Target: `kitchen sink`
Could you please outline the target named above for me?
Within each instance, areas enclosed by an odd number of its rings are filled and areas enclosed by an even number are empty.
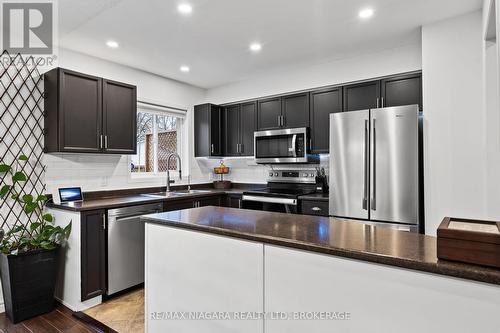
[[[148,194],[141,194],[144,196],[158,198],[165,198],[182,196],[194,194],[209,193],[210,193],[210,190],[180,190],[178,191],[164,192],[160,192]]]

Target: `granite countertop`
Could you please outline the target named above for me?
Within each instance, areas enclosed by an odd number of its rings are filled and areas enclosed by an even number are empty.
[[[448,261],[438,260],[436,237],[429,236],[376,227],[364,224],[340,221],[333,218],[265,212],[250,210],[215,207],[203,207],[148,215],[142,217],[145,222],[164,224],[168,226],[198,231],[309,251],[355,259],[466,279],[500,285],[500,270],[491,268]]]
[[[204,190],[204,192],[193,193],[167,197],[154,197],[149,195],[153,193],[163,191],[159,189],[151,190],[152,191],[141,190],[143,193],[136,193],[131,190],[129,194],[126,190],[120,190],[116,192],[111,191],[111,193],[107,195],[102,192],[100,196],[94,196],[81,202],[63,203],[58,204],[51,201],[47,203],[47,207],[52,208],[73,211],[77,212],[100,209],[107,209],[116,208],[134,205],[171,201],[201,197],[214,196],[228,194],[240,195],[248,189],[243,186],[226,189],[217,189],[200,186],[199,185],[192,189]],[[258,187],[266,185],[253,184],[248,186]],[[181,191],[186,186],[182,186]],[[86,196],[84,193],[84,199]]]
[[[301,200],[305,200],[324,201],[329,201],[329,194],[327,193],[314,193],[310,194],[304,195],[299,196],[299,199]]]

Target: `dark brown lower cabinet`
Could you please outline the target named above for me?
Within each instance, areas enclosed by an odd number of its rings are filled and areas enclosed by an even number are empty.
[[[200,198],[196,200],[194,200],[198,202],[198,207],[209,206],[221,206],[221,197],[219,196],[214,196],[210,197]]]
[[[106,210],[102,210],[86,211],[81,213],[81,300],[84,301],[97,296],[104,294],[106,290],[106,284],[105,280],[106,272],[106,251],[105,247],[106,229]]]
[[[306,215],[327,216],[329,216],[329,202],[327,201],[313,200],[302,200],[301,203],[301,214]]]
[[[210,196],[206,197],[201,197],[189,198],[178,200],[172,201],[168,201],[164,203],[164,211],[172,211],[193,208],[207,206],[221,206],[222,200],[222,196]]]
[[[235,208],[241,208],[241,202],[242,196],[238,194],[228,194],[226,198],[224,207]]]
[[[181,199],[183,200],[168,201],[164,203],[164,210],[165,212],[192,208],[194,207],[194,200],[192,199]]]

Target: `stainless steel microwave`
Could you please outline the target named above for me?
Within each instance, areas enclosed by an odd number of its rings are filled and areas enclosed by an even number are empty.
[[[254,132],[254,151],[256,163],[266,164],[291,163],[319,163],[319,155],[315,155],[309,154],[310,150],[309,141],[309,132],[307,127],[299,128],[284,129],[260,131]]]

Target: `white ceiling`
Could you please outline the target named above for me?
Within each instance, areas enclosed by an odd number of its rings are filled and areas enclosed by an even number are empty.
[[[482,4],[482,0],[185,0],[194,7],[191,16],[182,16],[177,11],[178,0],[61,0],[59,4],[59,24],[60,46],[137,68],[204,88],[210,88],[242,80],[266,71],[308,65],[368,52],[419,42],[421,26],[433,22],[479,9]],[[371,19],[363,21],[358,18],[359,9],[372,6],[376,13]],[[263,45],[262,52],[253,55],[247,48],[252,41],[260,41]],[[110,39],[116,40],[121,46],[117,49],[110,49],[104,43]],[[192,70],[188,73],[179,72],[180,65],[188,65]]]

